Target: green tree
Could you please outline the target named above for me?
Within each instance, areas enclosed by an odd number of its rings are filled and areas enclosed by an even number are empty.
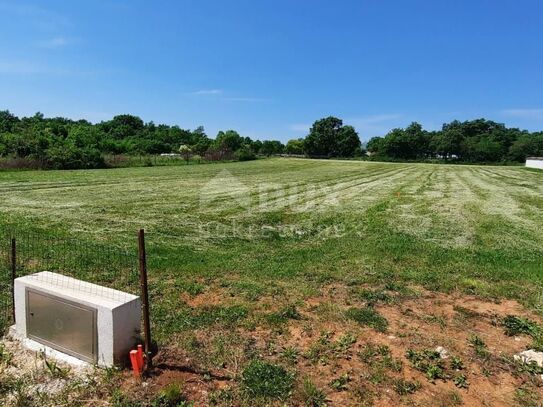
[[[300,138],[298,139],[292,139],[288,141],[285,147],[285,153],[295,155],[299,155],[303,154],[304,150],[304,139]]]
[[[361,143],[358,135],[353,126],[344,126],[338,131],[337,146],[337,156],[342,157],[353,157],[357,155],[361,155]]]
[[[343,126],[342,120],[331,116],[316,121],[311,128],[310,132],[304,141],[304,149],[307,154],[311,156],[332,157],[351,157],[355,155],[356,151],[360,149],[360,140],[354,128],[350,126]]]
[[[187,164],[189,164],[190,159],[192,156],[192,148],[187,145],[184,144],[180,146],[178,151],[181,155],[186,161]]]
[[[0,133],[7,133],[12,132],[15,126],[18,122],[18,118],[14,115],[9,112],[9,110],[4,110],[6,111],[0,111]]]
[[[275,154],[279,154],[283,153],[284,149],[284,145],[280,142],[275,140],[274,141],[268,140],[262,142],[262,146],[260,149],[260,153],[264,155],[270,156]]]
[[[250,143],[244,143],[236,152],[236,158],[240,161],[248,161],[256,159],[256,155]]]
[[[527,157],[534,156],[543,156],[543,133],[536,133],[532,134],[524,133],[519,135],[518,139],[514,141],[509,150],[508,155],[509,159],[521,162],[525,161]]]
[[[232,130],[225,131],[227,132],[219,131],[215,140],[215,144],[217,148],[226,150],[235,151],[239,149],[242,145],[244,140],[236,131]]]

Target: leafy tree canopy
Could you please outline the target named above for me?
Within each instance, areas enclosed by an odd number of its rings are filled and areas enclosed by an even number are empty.
[[[319,120],[314,123],[304,141],[304,150],[307,155],[321,157],[353,157],[360,151],[361,145],[360,140],[356,131],[352,126],[344,126],[342,120],[331,116]]]

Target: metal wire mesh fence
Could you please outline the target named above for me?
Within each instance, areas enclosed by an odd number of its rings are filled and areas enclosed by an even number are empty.
[[[0,331],[4,331],[9,325],[13,324],[12,276],[14,263],[16,277],[33,275],[33,278],[47,280],[55,284],[65,284],[67,289],[76,289],[82,291],[90,291],[105,297],[117,296],[122,295],[119,291],[136,295],[140,295],[140,281],[138,261],[138,253],[134,243],[134,251],[129,251],[106,244],[85,241],[49,235],[42,233],[0,229]],[[15,263],[13,262],[12,247],[13,238],[16,243],[16,250]],[[58,274],[71,278],[58,278]]]
[[[10,262],[11,254],[11,236],[0,233],[0,310],[0,335],[11,322],[13,317],[11,291],[12,283]]]

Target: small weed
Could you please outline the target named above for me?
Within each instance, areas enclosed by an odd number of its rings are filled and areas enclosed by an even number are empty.
[[[304,356],[314,363],[319,363],[323,365],[327,364],[328,362],[327,354],[329,353],[331,345],[331,340],[332,332],[321,332],[319,339],[311,345],[307,351],[305,352]]]
[[[265,398],[283,400],[287,399],[291,394],[294,381],[294,374],[288,372],[281,366],[265,362],[257,359],[250,362],[248,366],[243,371],[241,379],[241,383],[242,387],[249,397],[254,398]]]
[[[409,349],[406,354],[407,359],[409,360],[414,368],[424,373],[429,381],[433,382],[437,379],[441,379],[445,381],[449,378],[445,371],[444,363],[440,356],[439,352],[428,350],[416,351]]]
[[[541,352],[543,352],[543,335],[542,335],[534,338],[530,347],[536,351]]]
[[[393,274],[389,275],[390,279],[384,285],[385,290],[401,293],[406,293],[410,291],[410,290],[406,285],[405,283],[397,281],[394,281],[394,275]]]
[[[364,346],[362,350],[359,355],[363,362],[369,363],[373,361],[376,356],[386,356],[390,354],[390,350],[388,346],[384,345],[376,345],[372,343],[369,343]]]
[[[291,364],[296,364],[298,360],[299,355],[299,351],[297,348],[293,347],[286,347],[281,354],[281,357],[286,361]]]
[[[427,378],[430,382],[434,382],[437,379],[441,379],[445,380],[449,377],[445,375],[443,368],[436,364],[431,364],[425,369],[425,374]]]
[[[209,402],[210,406],[229,406],[233,405],[234,400],[234,396],[233,392],[231,388],[225,388],[214,391],[209,394]]]
[[[345,333],[347,334],[342,335],[333,345],[334,350],[339,353],[343,353],[349,350],[354,343],[356,343],[357,339],[355,335],[349,333]]]
[[[462,397],[458,392],[453,390],[454,391],[450,391],[438,396],[435,404],[435,405],[444,406],[450,406],[450,407],[463,405],[463,401]]]
[[[175,286],[176,288],[186,292],[192,296],[193,297],[198,295],[204,292],[205,286],[202,284],[196,282],[186,281],[181,280],[180,282],[179,280],[175,282]]]
[[[470,345],[474,348],[475,354],[479,357],[483,359],[487,359],[490,355],[490,353],[486,344],[483,339],[476,335],[472,335],[469,340]]]
[[[483,375],[486,377],[491,377],[494,373],[489,367],[485,366],[483,366],[481,370]]]
[[[336,391],[342,391],[347,390],[347,386],[351,379],[347,373],[346,373],[335,379],[330,382],[330,387]]]
[[[121,368],[114,366],[112,366],[110,367],[107,366],[103,368],[104,376],[105,380],[108,382],[112,381],[115,376],[121,371]]]
[[[394,381],[394,388],[397,393],[401,395],[406,395],[415,393],[415,392],[421,388],[421,384],[417,381],[410,381],[402,379],[398,379]]]
[[[389,376],[388,376],[385,368],[379,365],[374,365],[376,366],[371,366],[370,373],[369,371],[369,375],[367,378],[369,382],[375,385],[379,385],[381,384],[389,381]]]
[[[241,281],[237,282],[232,282],[228,284],[230,285],[229,294],[232,296],[236,296],[238,295],[249,301],[257,301],[265,292],[264,288],[259,284],[248,281]]]
[[[464,374],[460,374],[456,376],[455,376],[453,380],[454,383],[456,387],[461,388],[468,388],[469,386],[469,384]]]
[[[402,362],[392,357],[389,347],[385,345],[376,345],[372,343],[368,343],[362,349],[359,354],[360,359],[365,363],[369,365],[373,368],[377,370],[392,370],[398,372],[400,372],[402,368]]]
[[[520,361],[516,361],[515,365],[516,367],[516,373],[523,374],[523,373],[531,375],[542,375],[543,373],[543,367],[541,367],[534,361],[526,362]]]
[[[120,389],[116,388],[117,389],[114,389],[112,393],[111,400],[113,407],[141,407],[141,404],[128,398]]]
[[[3,344],[0,344],[0,365],[6,365],[6,366],[10,364],[13,356],[10,352],[6,350]]]
[[[192,404],[189,404],[185,399],[182,394],[182,388],[180,384],[176,383],[171,383],[162,389],[154,399],[151,403],[151,407],[185,407],[192,406]]]
[[[447,324],[445,318],[442,316],[432,314],[424,317],[422,318],[427,322],[435,324],[439,326],[441,330],[445,329]]]
[[[515,399],[519,406],[530,407],[536,407],[541,406],[541,401],[540,397],[537,392],[527,385],[525,384],[515,390]]]
[[[454,305],[453,308],[454,311],[466,318],[475,318],[479,316],[479,312],[478,314],[477,312],[464,307],[458,305]]]
[[[326,396],[324,392],[316,387],[316,385],[308,378],[306,378],[303,383],[301,390],[301,397],[303,401],[305,406],[310,407],[321,407],[326,406]]]
[[[361,299],[366,302],[367,305],[374,305],[380,302],[383,303],[389,303],[393,302],[393,297],[384,290],[369,290],[365,289],[361,291],[360,296]]]
[[[318,363],[325,365],[328,363],[329,357],[348,357],[348,352],[357,339],[354,335],[347,333],[339,337],[337,341],[332,341],[332,333],[327,331],[321,333],[319,339],[311,345],[304,355],[307,358],[314,363]]]
[[[360,383],[352,390],[353,394],[356,398],[359,404],[358,405],[362,407],[370,406],[374,406],[374,399],[376,394],[368,384]]]
[[[48,372],[52,377],[57,378],[61,378],[63,379],[67,377],[70,371],[70,369],[68,368],[64,368],[60,367],[56,361],[47,359],[45,352],[41,351],[41,357],[43,360],[45,364],[45,366]]]
[[[380,332],[385,332],[388,326],[388,321],[382,316],[378,312],[375,308],[370,306],[367,306],[362,308],[350,308],[346,313],[346,317],[355,321],[362,325],[366,325]]]
[[[327,355],[328,351],[326,347],[318,342],[312,344],[309,348],[304,354],[305,357],[315,364],[328,365],[328,357]]]
[[[386,372],[391,370],[399,373],[402,369],[402,362],[399,360],[392,357],[390,350],[387,345],[378,345],[371,343],[367,343],[358,354],[361,360],[368,365],[369,370],[367,378],[372,384],[379,384],[390,380]]]
[[[503,319],[502,324],[505,330],[505,334],[509,336],[514,336],[522,334],[528,335],[534,338],[539,338],[542,333],[541,327],[535,322],[527,319],[512,315],[508,315]]]
[[[452,357],[450,363],[451,368],[454,370],[462,370],[464,367],[463,362],[460,358],[456,357]]]
[[[301,319],[301,316],[294,305],[289,305],[276,312],[269,314],[266,318],[269,323],[276,325],[284,324],[290,320],[297,320]]]

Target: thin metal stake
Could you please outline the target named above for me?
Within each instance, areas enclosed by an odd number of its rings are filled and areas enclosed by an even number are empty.
[[[144,342],[146,357],[147,368],[152,367],[151,338],[150,321],[150,315],[148,291],[147,274],[145,239],[145,233],[143,229],[140,228],[138,236],[140,279],[140,285],[143,310],[144,336]]]
[[[11,284],[12,306],[12,310],[13,322],[15,322],[15,281],[17,269],[16,246],[16,239],[12,237],[11,242]]]

